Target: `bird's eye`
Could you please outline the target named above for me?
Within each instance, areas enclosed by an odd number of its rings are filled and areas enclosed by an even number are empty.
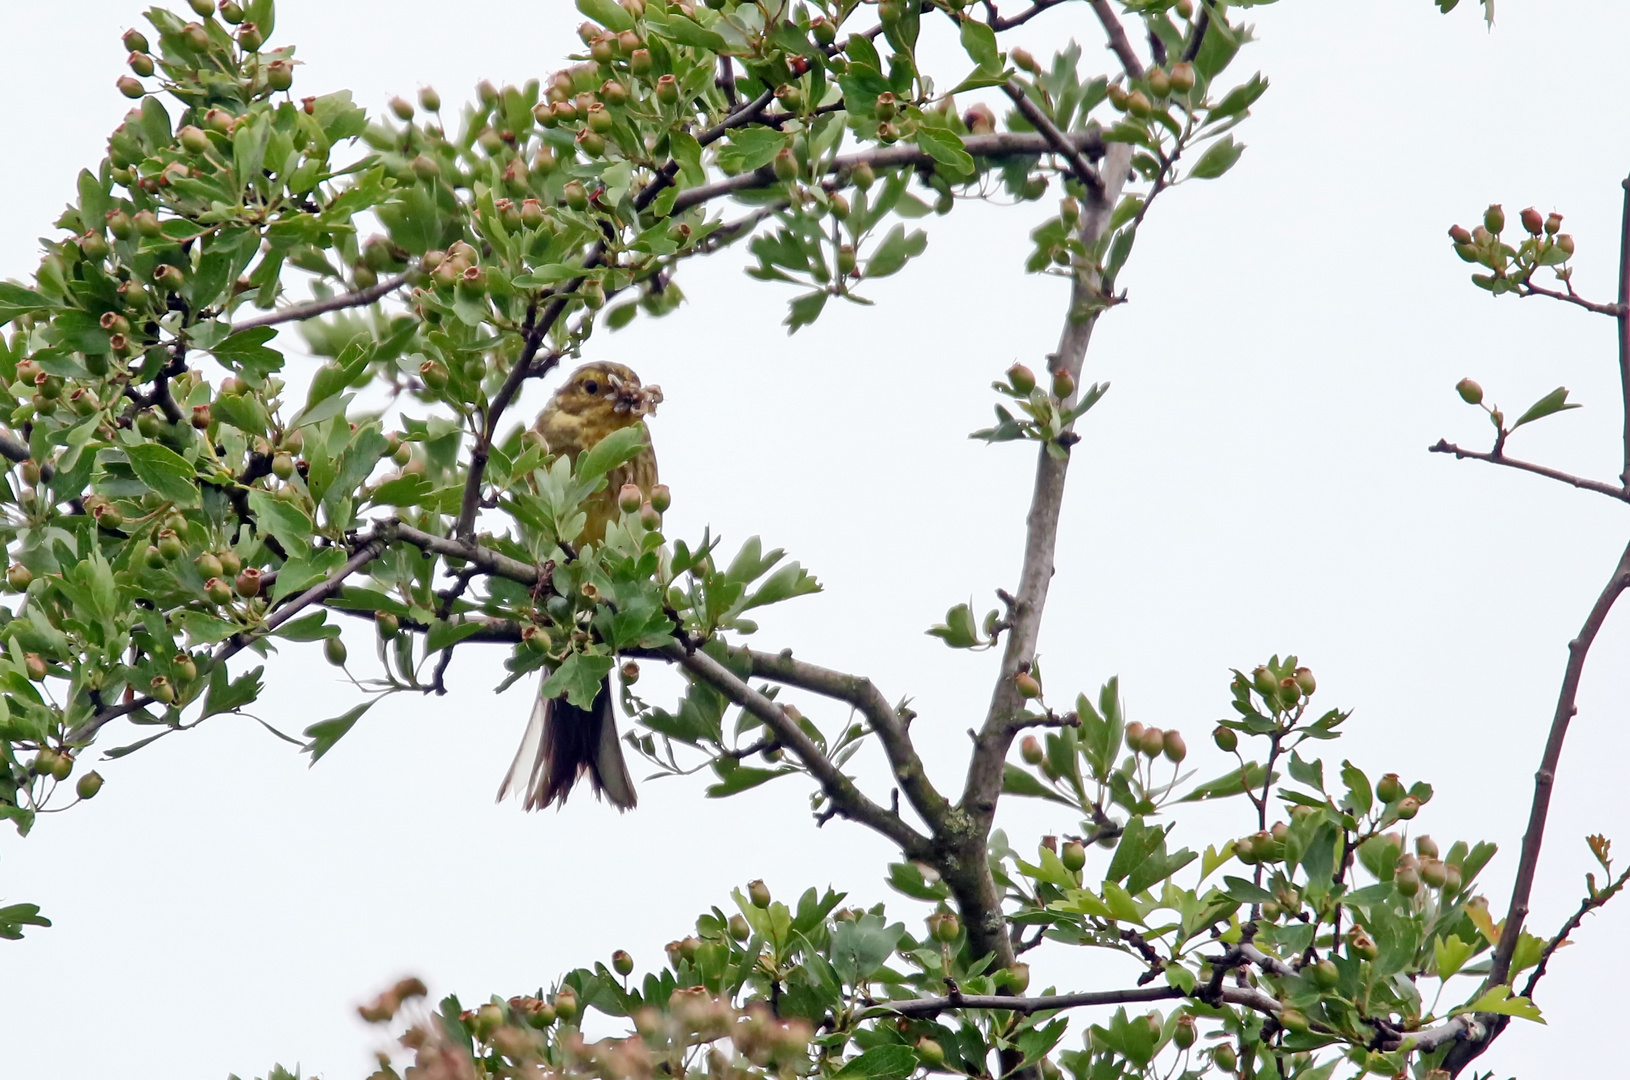
[[[593,379],[588,379],[582,384],[585,392],[591,395],[598,394],[600,389],[599,383]]]

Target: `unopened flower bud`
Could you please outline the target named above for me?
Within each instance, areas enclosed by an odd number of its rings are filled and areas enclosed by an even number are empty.
[[[1164,732],[1159,727],[1150,727],[1145,729],[1139,741],[1139,748],[1144,756],[1152,760],[1163,752],[1164,746]]]
[[[1039,740],[1033,735],[1026,735],[1021,741],[1021,757],[1028,764],[1033,766],[1040,765],[1045,757],[1043,748]]]
[[[1220,723],[1214,730],[1212,734],[1213,741],[1217,747],[1225,752],[1233,752],[1238,744],[1237,733],[1232,729]]]
[[[76,785],[76,795],[83,800],[94,798],[99,792],[103,785],[103,779],[99,773],[92,771],[81,776]]]
[[[1456,245],[1469,245],[1473,243],[1473,236],[1471,232],[1459,225],[1454,225],[1448,231],[1449,236]]]
[[[621,976],[628,976],[633,970],[633,961],[631,956],[627,951],[619,949],[612,954],[612,966],[614,971]]]
[[[1126,724],[1124,730],[1124,738],[1127,749],[1133,752],[1140,752],[1141,744],[1145,729],[1144,725],[1136,720]]]
[[[1480,385],[1470,378],[1464,378],[1456,384],[1455,388],[1460,397],[1468,404],[1477,405],[1483,401],[1483,391]]]
[[[1557,248],[1562,251],[1564,255],[1570,257],[1574,254],[1575,248],[1575,244],[1573,239],[1570,234],[1560,234],[1555,237],[1554,242]]]
[[[1168,760],[1174,763],[1181,763],[1187,755],[1186,744],[1179,732],[1175,730],[1169,730],[1164,733],[1163,746],[1163,751]]]
[[[1505,224],[1505,217],[1502,207],[1498,204],[1491,204],[1485,212],[1483,220],[1485,227],[1493,234],[1497,235],[1502,232]]]
[[[1196,81],[1195,71],[1193,63],[1189,61],[1181,61],[1173,66],[1169,75],[1170,87],[1176,93],[1187,93],[1194,88]]]
[[[1402,797],[1405,792],[1398,773],[1388,773],[1380,777],[1376,784],[1376,795],[1385,803],[1393,803]]]
[[[1017,67],[1033,74],[1038,74],[1040,70],[1039,65],[1032,54],[1027,50],[1021,47],[1015,47],[1009,51],[1009,59]]]
[[[671,492],[666,484],[655,484],[651,490],[650,503],[657,513],[664,513],[671,505]]]
[[[1052,390],[1053,396],[1061,400],[1069,397],[1074,393],[1075,387],[1074,379],[1067,370],[1059,370],[1052,373]]]
[[[1085,864],[1085,848],[1079,841],[1069,840],[1063,844],[1060,854],[1060,858],[1065,868],[1073,872],[1080,871]]]
[[[1412,820],[1417,814],[1421,803],[1415,796],[1406,796],[1397,803],[1396,811],[1397,817],[1402,820]]]
[[[1547,235],[1555,235],[1559,232],[1563,217],[1561,214],[1553,212],[1545,219],[1543,227],[1544,231]]]
[[[940,1043],[931,1038],[925,1036],[918,1039],[915,1045],[915,1050],[920,1061],[929,1069],[936,1069],[944,1065],[946,1058],[945,1052]]]
[[[751,903],[760,909],[767,908],[771,902],[771,894],[766,884],[761,880],[754,880],[748,884],[748,895]]]
[[[1530,207],[1521,211],[1520,220],[1525,230],[1532,235],[1537,236],[1543,232],[1544,220],[1536,208]]]

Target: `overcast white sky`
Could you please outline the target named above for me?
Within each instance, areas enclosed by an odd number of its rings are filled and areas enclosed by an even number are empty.
[[[1543,301],[1493,301],[1469,285],[1443,234],[1493,201],[1561,210],[1578,242],[1578,288],[1603,301],[1612,295],[1622,178],[1630,164],[1622,49],[1630,14],[1622,3],[1504,0],[1492,33],[1472,9],[1441,17],[1430,0],[1288,1],[1252,12],[1263,40],[1239,60],[1241,78],[1260,67],[1273,85],[1240,135],[1251,148],[1225,180],[1178,189],[1153,212],[1126,276],[1132,302],[1101,323],[1086,370],[1115,387],[1086,423],[1075,456],[1043,649],[1052,694],[1120,675],[1133,719],[1183,730],[1206,774],[1226,767],[1204,734],[1227,709],[1227,670],[1293,650],[1319,674],[1319,701],[1357,710],[1334,758],[1435,783],[1439,795],[1417,822],[1441,840],[1489,838],[1502,846],[1483,881],[1502,909],[1568,641],[1618,555],[1626,508],[1543,480],[1426,454],[1438,436],[1477,442],[1488,429],[1451,387],[1472,374],[1510,411],[1564,383],[1586,407],[1521,433],[1523,454],[1604,479],[1618,472],[1617,391],[1611,321]],[[108,786],[95,803],[42,820],[29,840],[0,836],[0,897],[41,903],[57,925],[0,947],[4,1076],[255,1076],[276,1061],[334,1078],[365,1074],[373,1039],[352,1006],[404,972],[471,1000],[534,990],[567,969],[627,947],[643,968],[733,886],[762,875],[780,895],[827,883],[916,920],[923,914],[880,882],[887,846],[853,826],[810,827],[804,784],[786,780],[721,804],[701,799],[704,778],[644,784],[639,812],[622,817],[584,798],[557,814],[528,816],[490,799],[524,724],[530,687],[492,698],[501,657],[464,649],[451,670],[452,695],[380,705],[316,768],[250,720],[226,717],[101,768]],[[815,569],[828,589],[766,617],[758,643],[871,674],[889,696],[914,695],[931,773],[947,788],[959,782],[968,729],[986,702],[995,659],[954,654],[922,634],[952,604],[1014,581],[1032,455],[965,439],[991,415],[988,382],[1016,359],[1038,366],[1057,338],[1062,289],[1021,272],[1035,210],[974,207],[931,221],[927,257],[873,291],[877,308],[838,308],[790,341],[780,327],[785,293],[741,276],[739,253],[688,268],[685,309],[595,343],[668,391],[652,433],[675,498],[669,536],[760,534]],[[114,89],[136,0],[0,6],[7,176],[0,208],[0,277],[27,275],[49,225],[127,107]],[[275,40],[299,44],[298,92],[351,88],[370,109],[428,82],[456,103],[480,77],[518,81],[547,72],[575,42],[570,4],[282,2]],[[1630,619],[1616,617],[1596,645],[1561,774],[1532,928],[1547,933],[1578,903],[1591,831],[1630,842],[1630,805],[1623,796]],[[1591,919],[1553,966],[1539,999],[1550,1026],[1516,1024],[1484,1061],[1498,1076],[1589,1075],[1618,1050],[1619,1016],[1602,982],[1630,965],[1630,904]],[[311,648],[274,658],[261,715],[290,730],[342,711],[358,698]],[[1036,953],[1037,981],[1073,990],[1119,985],[1119,968],[1057,946]],[[1085,4],[1065,4],[1024,31],[1033,50],[1074,34],[1096,57],[1102,40]],[[1206,808],[1179,833],[1194,848],[1245,830],[1238,808]],[[1074,822],[1013,805],[1004,818],[1019,849]]]

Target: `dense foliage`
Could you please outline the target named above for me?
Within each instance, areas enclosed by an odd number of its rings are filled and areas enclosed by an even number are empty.
[[[293,47],[273,47],[273,0],[191,0],[192,16],[150,11],[151,37],[132,29],[122,92],[138,102],[80,185],[32,285],[0,284],[0,351],[9,607],[0,611],[0,813],[26,835],[38,812],[96,796],[103,777],[83,767],[94,747],[108,762],[257,699],[275,648],[319,648],[345,666],[338,619],[364,618],[378,631],[378,662],[357,705],[290,738],[317,760],[391,693],[437,692],[455,647],[506,646],[510,673],[585,707],[617,666],[634,748],[662,770],[712,769],[719,798],[792,774],[811,778],[816,819],[846,818],[885,834],[901,851],[886,873],[904,910],[851,909],[831,890],[784,903],[755,882],[670,946],[668,967],[636,979],[627,954],[469,1010],[451,997],[432,1013],[410,979],[362,1009],[396,1031],[416,1077],[819,1074],[844,1080],[919,1074],[1292,1077],[1459,1072],[1511,1017],[1539,1019],[1528,994],[1558,943],[1494,918],[1476,882],[1494,847],[1423,834],[1430,784],[1321,754],[1345,722],[1294,656],[1236,671],[1213,741],[1230,766],[1197,782],[1184,735],[1126,721],[1114,681],[1090,698],[1034,656],[1075,425],[1108,389],[1080,378],[1093,323],[1125,298],[1116,288],[1153,201],[1182,182],[1222,177],[1244,151],[1232,134],[1268,82],[1225,75],[1252,33],[1223,0],[1132,2],[1147,66],[1107,0],[1090,3],[1123,70],[1085,73],[1074,43],[1042,61],[1000,37],[1063,0],[1038,0],[1005,18],[992,3],[825,0],[580,0],[582,46],[569,67],[521,86],[482,86],[454,122],[433,90],[372,119],[343,92],[298,96]],[[945,796],[923,772],[906,706],[889,703],[869,680],[748,646],[754,610],[819,588],[783,551],[664,536],[665,495],[627,507],[602,544],[579,544],[583,502],[644,445],[636,424],[570,463],[506,413],[522,384],[585,352],[592,335],[675,309],[682,260],[745,243],[755,278],[795,285],[789,332],[924,254],[926,236],[908,223],[970,199],[1055,200],[1027,268],[1072,282],[1059,349],[1041,374],[1016,364],[997,383],[996,423],[977,438],[1037,443],[1037,484],[1019,585],[982,619],[962,604],[930,631],[952,648],[1002,650],[1002,676],[976,729],[965,790]],[[1454,239],[1494,293],[1532,291],[1535,269],[1565,266],[1573,241],[1543,221],[1519,247],[1501,246],[1501,220]],[[1142,968],[1134,987],[1033,994],[1023,953],[1043,946],[1112,949]],[[1251,802],[1257,831],[1183,847],[1173,814],[1229,797]],[[1054,804],[1059,834],[1014,846],[994,820],[1004,794]],[[843,769],[866,746],[881,747],[899,788],[890,806],[874,800]],[[640,661],[677,664],[689,681],[679,703],[650,704],[634,691]],[[278,327],[290,323],[325,362],[308,387],[286,383]],[[967,62],[948,79],[921,70],[916,43],[926,33],[954,34]],[[834,701],[853,719],[825,727],[775,697],[786,686]],[[579,1022],[590,1009],[632,1023],[628,1037],[587,1042]],[[0,933],[45,922],[29,904],[0,909]],[[1561,390],[1498,434],[1567,407]],[[113,749],[99,742],[121,718],[143,734]],[[1068,1009],[1102,1007],[1068,1039]]]

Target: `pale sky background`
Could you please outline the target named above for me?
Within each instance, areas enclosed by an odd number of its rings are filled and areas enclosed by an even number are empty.
[[[1227,670],[1293,650],[1319,675],[1318,702],[1357,710],[1332,758],[1435,783],[1438,796],[1415,823],[1441,840],[1490,838],[1502,846],[1482,881],[1502,912],[1566,648],[1623,544],[1626,507],[1526,475],[1426,454],[1438,436],[1486,446],[1486,421],[1452,393],[1461,375],[1475,376],[1511,414],[1563,383],[1587,407],[1522,431],[1512,452],[1608,480],[1619,468],[1612,322],[1546,301],[1493,300],[1471,287],[1443,232],[1494,202],[1563,212],[1578,244],[1576,285],[1611,301],[1622,178],[1630,167],[1622,70],[1630,13],[1621,3],[1503,0],[1491,33],[1470,1],[1446,18],[1427,0],[1289,1],[1249,12],[1263,39],[1237,62],[1239,79],[1260,68],[1273,85],[1239,135],[1251,148],[1229,176],[1162,197],[1123,279],[1132,300],[1101,323],[1086,370],[1114,383],[1077,447],[1042,653],[1053,696],[1120,674],[1132,719],[1184,731],[1206,776],[1226,768],[1205,734],[1228,709]],[[558,814],[526,815],[491,798],[525,722],[530,686],[492,699],[501,656],[465,647],[450,671],[450,696],[381,704],[317,768],[248,719],[224,717],[100,769],[108,784],[95,803],[42,819],[28,840],[0,836],[0,898],[41,903],[56,925],[0,947],[0,1077],[254,1077],[278,1061],[332,1078],[365,1075],[374,1038],[352,1007],[404,972],[472,1001],[530,990],[626,947],[643,970],[734,886],[761,875],[781,897],[828,884],[915,921],[925,912],[881,883],[888,846],[853,825],[810,826],[805,782],[787,779],[724,803],[702,800],[705,777],[643,784],[639,811],[623,817],[583,797]],[[927,256],[871,291],[877,308],[840,307],[790,341],[781,327],[786,291],[741,276],[741,251],[686,268],[681,311],[596,340],[594,354],[629,363],[668,394],[652,433],[675,498],[668,535],[693,538],[709,523],[733,545],[755,532],[815,569],[827,591],[770,612],[755,643],[872,675],[889,697],[914,696],[917,736],[942,787],[959,787],[968,729],[986,704],[995,658],[952,653],[922,632],[970,594],[980,608],[1016,576],[1033,453],[965,439],[990,419],[989,381],[1016,359],[1039,367],[1060,326],[1062,287],[1021,273],[1037,208],[969,207],[930,221]],[[96,161],[127,104],[114,89],[136,0],[0,6],[7,173],[0,210],[0,276],[26,276],[81,167]],[[299,94],[350,87],[371,110],[428,82],[456,104],[480,77],[517,81],[547,73],[576,42],[570,4],[282,2],[274,42],[299,44]],[[1596,644],[1559,782],[1531,928],[1549,934],[1579,901],[1589,831],[1630,842],[1624,784],[1630,619],[1619,615]],[[1518,1022],[1479,1065],[1503,1078],[1600,1074],[1623,1026],[1605,981],[1630,966],[1630,902],[1589,920],[1541,986],[1548,1028]],[[273,658],[262,716],[295,731],[359,700],[311,646]],[[1122,966],[1055,945],[1033,953],[1040,985],[1073,990],[1125,985]],[[1096,58],[1103,40],[1085,4],[1065,4],[1024,30],[1033,50],[1074,34]],[[1195,849],[1244,831],[1243,805],[1188,814],[1178,836]],[[1019,850],[1074,823],[1033,806],[1007,805],[1004,819]],[[364,676],[372,652],[359,636],[351,649]],[[530,415],[549,388],[532,386],[521,406]]]

